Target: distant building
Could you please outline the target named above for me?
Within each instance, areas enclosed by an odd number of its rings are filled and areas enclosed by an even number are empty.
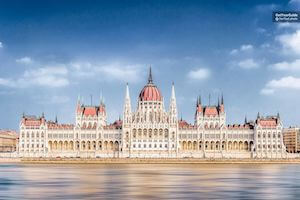
[[[15,152],[17,149],[18,140],[18,136],[16,132],[15,131],[7,130],[0,130],[0,152]]]
[[[288,128],[283,129],[283,135],[284,143],[286,147],[287,152],[292,153],[299,153],[300,151],[300,128],[292,127]]]
[[[244,124],[227,125],[223,94],[217,105],[203,105],[200,96],[196,99],[195,118],[194,124],[190,124],[183,120],[179,120],[176,101],[175,87],[172,83],[169,109],[165,109],[164,99],[159,89],[154,83],[150,69],[148,81],[139,94],[136,110],[132,108],[128,85],[126,86],[123,111],[123,118],[118,120],[111,124],[106,123],[107,112],[104,103],[101,99],[99,105],[83,105],[79,97],[75,111],[75,124],[60,124],[56,121],[46,121],[45,117],[23,116],[20,123],[19,155],[27,157],[97,157],[168,158],[183,158],[187,157],[202,158],[284,158],[287,154],[283,141],[282,132],[283,126],[279,115],[263,117],[258,114],[255,121],[249,122],[245,119]]]

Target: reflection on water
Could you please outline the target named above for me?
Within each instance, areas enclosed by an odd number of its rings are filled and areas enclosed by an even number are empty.
[[[101,198],[110,199],[185,199],[183,198],[195,199],[299,199],[300,195],[300,166],[295,164],[287,165],[232,165],[234,164],[222,165],[218,164],[212,165],[199,165],[195,164],[175,165],[144,165],[140,164],[134,165],[51,165],[8,165],[0,164],[0,199],[97,199]]]

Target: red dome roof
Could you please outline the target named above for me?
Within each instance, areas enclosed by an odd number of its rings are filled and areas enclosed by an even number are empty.
[[[150,69],[148,80],[148,84],[144,87],[140,93],[139,98],[139,100],[144,101],[162,101],[162,96],[159,90],[153,83],[152,77],[151,66]]]
[[[162,97],[159,90],[155,85],[151,84],[147,84],[142,90],[139,96],[139,99],[142,101],[162,101]]]

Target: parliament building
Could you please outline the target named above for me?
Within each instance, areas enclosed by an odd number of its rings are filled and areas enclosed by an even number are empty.
[[[195,122],[191,124],[178,118],[175,90],[174,83],[171,87],[171,96],[168,110],[164,105],[164,99],[159,89],[155,84],[152,78],[151,67],[148,80],[139,95],[136,109],[132,108],[128,83],[126,87],[122,118],[110,124],[107,123],[107,111],[104,102],[100,101],[99,106],[83,105],[79,97],[75,110],[75,124],[61,124],[56,121],[47,121],[43,115],[40,117],[24,115],[20,122],[20,133],[18,151],[19,157],[42,157],[103,158],[283,158],[287,156],[282,134],[283,126],[279,115],[264,117],[258,114],[256,119],[252,121],[245,120],[244,124],[232,125],[226,125],[226,111],[223,96],[219,99],[217,105],[202,105],[201,97],[197,97],[195,112]]]

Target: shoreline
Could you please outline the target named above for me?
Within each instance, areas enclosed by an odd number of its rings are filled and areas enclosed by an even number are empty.
[[[187,158],[183,159],[171,158],[167,159],[149,158],[85,158],[87,159],[82,158],[78,159],[70,158],[0,158],[0,164],[18,163],[23,164],[300,164],[300,159],[207,159]]]

